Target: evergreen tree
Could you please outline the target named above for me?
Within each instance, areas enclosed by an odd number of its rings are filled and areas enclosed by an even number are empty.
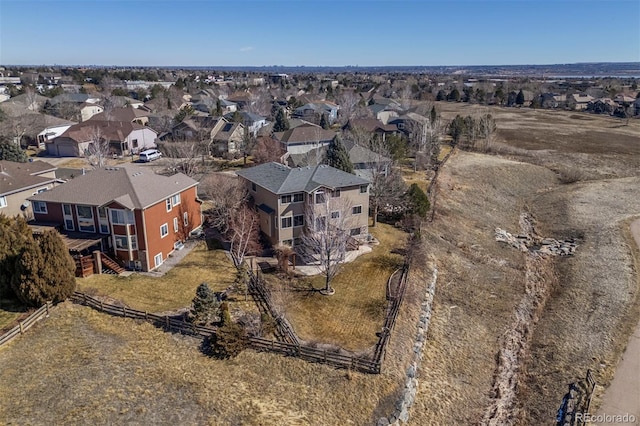
[[[321,128],[326,130],[327,129],[329,128],[329,124],[327,119],[326,114],[322,114],[320,120],[319,124]]]
[[[445,91],[441,89],[442,90],[439,90],[436,96],[436,101],[442,101],[446,100],[446,95]]]
[[[273,127],[273,131],[276,132],[280,132],[285,131],[290,129],[290,124],[282,108],[279,108],[277,113],[276,113],[274,126]]]
[[[11,285],[11,278],[15,275],[16,261],[21,255],[28,241],[33,240],[32,233],[27,224],[25,219],[21,217],[9,218],[4,215],[0,214],[0,298],[5,297],[10,297],[14,295]]]
[[[232,122],[237,123],[242,123],[243,120],[240,112],[236,110],[236,111],[233,112],[232,118]]]
[[[457,115],[451,122],[449,125],[449,134],[452,138],[454,144],[457,144],[462,138],[466,131],[466,124],[465,120],[461,115]]]
[[[420,217],[425,218],[429,210],[430,204],[428,198],[424,191],[415,183],[412,183],[407,193],[407,196],[410,208],[411,213],[415,214]]]
[[[248,291],[248,272],[246,267],[244,263],[237,268],[236,275],[233,286],[233,289],[235,292],[244,294],[245,301],[247,301]]]
[[[30,240],[26,245],[22,255],[16,264],[16,272],[12,279],[11,285],[17,297],[27,305],[36,306],[43,306],[48,300],[57,303],[63,301],[73,294],[76,285],[74,273],[75,269],[75,263],[69,254],[65,245],[57,231],[50,230],[45,232],[36,240]]]
[[[216,101],[215,116],[219,117],[222,116],[223,111],[221,101],[222,100],[218,99]]]
[[[346,150],[339,137],[337,135],[332,141],[329,146],[326,153],[325,159],[325,163],[332,167],[342,170],[349,173],[353,173],[354,168],[349,158],[348,152]]]
[[[247,334],[242,326],[232,321],[227,303],[223,302],[220,307],[222,320],[222,324],[210,338],[208,342],[213,356],[223,359],[231,358],[236,356],[247,347],[248,343]]]
[[[525,100],[524,94],[522,89],[521,88],[516,97],[516,105],[520,105],[520,106],[524,104]]]
[[[190,321],[199,325],[208,325],[218,314],[219,303],[215,294],[210,288],[206,282],[203,282],[197,287],[196,294],[192,302],[192,308],[190,312]]]
[[[4,141],[0,141],[0,160],[4,160],[18,162],[23,163],[28,161],[28,157],[26,153],[19,145],[7,140],[2,140]]]
[[[456,102],[460,101],[460,94],[457,88],[454,88],[449,94],[447,98],[447,100]]]
[[[430,112],[430,119],[431,125],[434,125],[437,119],[437,112],[435,108],[435,106],[433,106]]]

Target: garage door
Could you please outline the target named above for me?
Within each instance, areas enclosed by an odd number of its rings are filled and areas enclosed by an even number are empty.
[[[58,144],[58,156],[63,157],[73,157],[77,156],[77,146],[69,144]]]

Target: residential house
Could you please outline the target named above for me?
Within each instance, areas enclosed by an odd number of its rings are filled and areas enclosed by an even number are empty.
[[[90,120],[71,126],[61,135],[50,141],[45,141],[47,153],[52,156],[65,157],[76,157],[83,156],[97,140],[108,141],[111,153],[118,156],[132,155],[149,148],[156,148],[157,133],[152,129],[137,123],[118,121],[102,121],[90,119]]]
[[[222,118],[218,120],[218,124],[212,132],[211,147],[210,151],[215,155],[221,155],[225,153],[233,153],[238,152],[243,145],[246,130],[242,123],[230,122]]]
[[[323,102],[308,103],[295,109],[292,114],[293,117],[302,119],[316,124],[320,124],[321,116],[325,116],[329,125],[333,124],[337,120],[338,114],[339,106],[329,101],[321,101]]]
[[[313,167],[293,168],[273,162],[241,170],[235,173],[243,179],[260,217],[260,229],[273,245],[283,244],[295,247],[300,244],[300,239],[307,225],[305,221],[305,212],[315,204],[324,202],[325,197],[342,197],[350,207],[350,235],[356,238],[368,235],[369,181],[326,165],[318,165]]]
[[[388,124],[394,125],[410,139],[408,140],[418,142],[426,140],[427,125],[429,121],[429,118],[414,112],[408,112],[408,113],[401,115],[390,120]]]
[[[594,98],[587,94],[580,94],[576,93],[571,95],[570,103],[574,104],[574,109],[580,111],[587,109],[588,104],[594,100]]]
[[[267,123],[266,117],[265,117],[245,111],[240,111],[239,113],[241,117],[242,121],[241,121],[244,126],[251,135],[255,137],[260,129],[266,125]],[[228,121],[232,121],[234,117],[234,113],[229,113],[224,116]]]
[[[273,138],[282,144],[283,150],[291,154],[303,154],[316,148],[329,145],[336,135],[333,131],[323,129],[317,125],[311,124],[304,124],[283,132],[277,132],[273,134]]]
[[[33,208],[36,223],[59,224],[64,233],[72,233],[76,239],[84,238],[93,242],[96,249],[113,254],[117,259],[129,268],[145,271],[153,270],[162,264],[174,250],[179,249],[192,230],[199,228],[202,223],[200,201],[197,197],[197,186],[198,182],[181,173],[170,176],[157,175],[148,168],[128,164],[120,167],[100,169],[77,177],[51,190],[29,197]]]
[[[62,124],[50,126],[47,127],[37,135],[37,139],[38,145],[40,149],[46,149],[46,143],[60,136],[74,124],[77,123],[72,123],[70,124]]]
[[[228,95],[227,100],[236,104],[240,108],[245,108],[255,104],[255,100],[252,94],[248,91],[238,91]]]
[[[33,212],[30,204],[26,199],[35,194],[50,190],[61,182],[55,178],[56,167],[50,164],[42,161],[36,161],[21,163],[3,160],[0,160],[0,213],[9,216],[13,216],[20,215],[28,219],[33,218]]]
[[[380,120],[373,118],[357,118],[353,119],[350,119],[344,127],[345,130],[356,131],[363,131],[373,135],[377,135],[380,139],[384,141],[387,135],[397,134],[398,130],[397,126],[393,124],[385,124]]]
[[[105,121],[124,122],[137,123],[141,125],[145,125],[148,124],[150,114],[146,110],[129,106],[130,107],[114,108],[108,111],[104,111],[91,117],[90,121]]]

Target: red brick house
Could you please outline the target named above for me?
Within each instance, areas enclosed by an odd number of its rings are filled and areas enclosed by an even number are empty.
[[[122,165],[93,171],[73,179],[49,191],[27,198],[31,202],[36,223],[60,225],[63,233],[72,233],[74,238],[84,237],[95,241],[95,249],[110,253],[128,268],[147,271],[157,268],[188,237],[189,233],[202,225],[200,201],[197,197],[197,186],[198,182],[180,173],[168,177],[156,174],[148,168],[131,165]]]

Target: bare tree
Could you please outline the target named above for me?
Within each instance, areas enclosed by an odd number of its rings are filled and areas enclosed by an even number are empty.
[[[108,164],[108,160],[113,156],[108,139],[103,133],[101,127],[95,126],[90,129],[89,136],[89,144],[84,153],[85,157],[94,168],[98,169],[106,167]]]
[[[320,292],[325,295],[331,295],[335,292],[330,283],[339,271],[346,257],[347,246],[352,219],[351,203],[345,197],[333,197],[329,190],[315,193],[315,203],[308,206],[305,215],[306,226],[301,238],[301,254],[307,263],[315,265],[325,278],[325,288]]]
[[[354,92],[350,90],[343,90],[338,96],[336,100],[340,107],[340,109],[338,113],[339,123],[343,125],[356,116],[358,109],[358,104],[360,100],[359,96]]]
[[[204,198],[211,202],[212,206],[206,213],[211,225],[223,233],[228,232],[232,215],[240,208],[247,198],[247,190],[243,183],[239,178],[219,173],[213,173],[204,177],[199,186]]]
[[[186,176],[193,177],[199,173],[204,173],[204,168],[206,164],[204,157],[207,151],[206,142],[198,141],[186,141],[182,142],[165,142],[160,146],[164,155],[168,162],[168,166],[171,171],[184,173]]]
[[[178,235],[179,239],[183,242],[187,240],[191,232],[194,228],[194,224],[196,223],[196,214],[198,214],[192,206],[184,201],[182,201],[178,206],[179,217],[178,218]]]
[[[371,157],[369,161],[371,167],[370,172],[371,172],[370,205],[373,228],[377,225],[378,218],[381,209],[387,210],[392,209],[401,209],[401,200],[403,195],[406,191],[406,185],[399,172],[395,169],[392,155],[386,144],[378,138],[373,138],[370,143]]]
[[[234,212],[231,218],[229,230],[227,233],[229,241],[230,247],[229,251],[231,255],[234,265],[238,268],[243,264],[247,255],[253,254],[258,252],[260,248],[259,239],[259,218],[257,213],[246,205],[242,205],[239,209]]]
[[[261,164],[271,162],[279,162],[284,153],[280,143],[272,138],[270,137],[260,137],[257,142],[252,152],[253,162],[257,164]]]

